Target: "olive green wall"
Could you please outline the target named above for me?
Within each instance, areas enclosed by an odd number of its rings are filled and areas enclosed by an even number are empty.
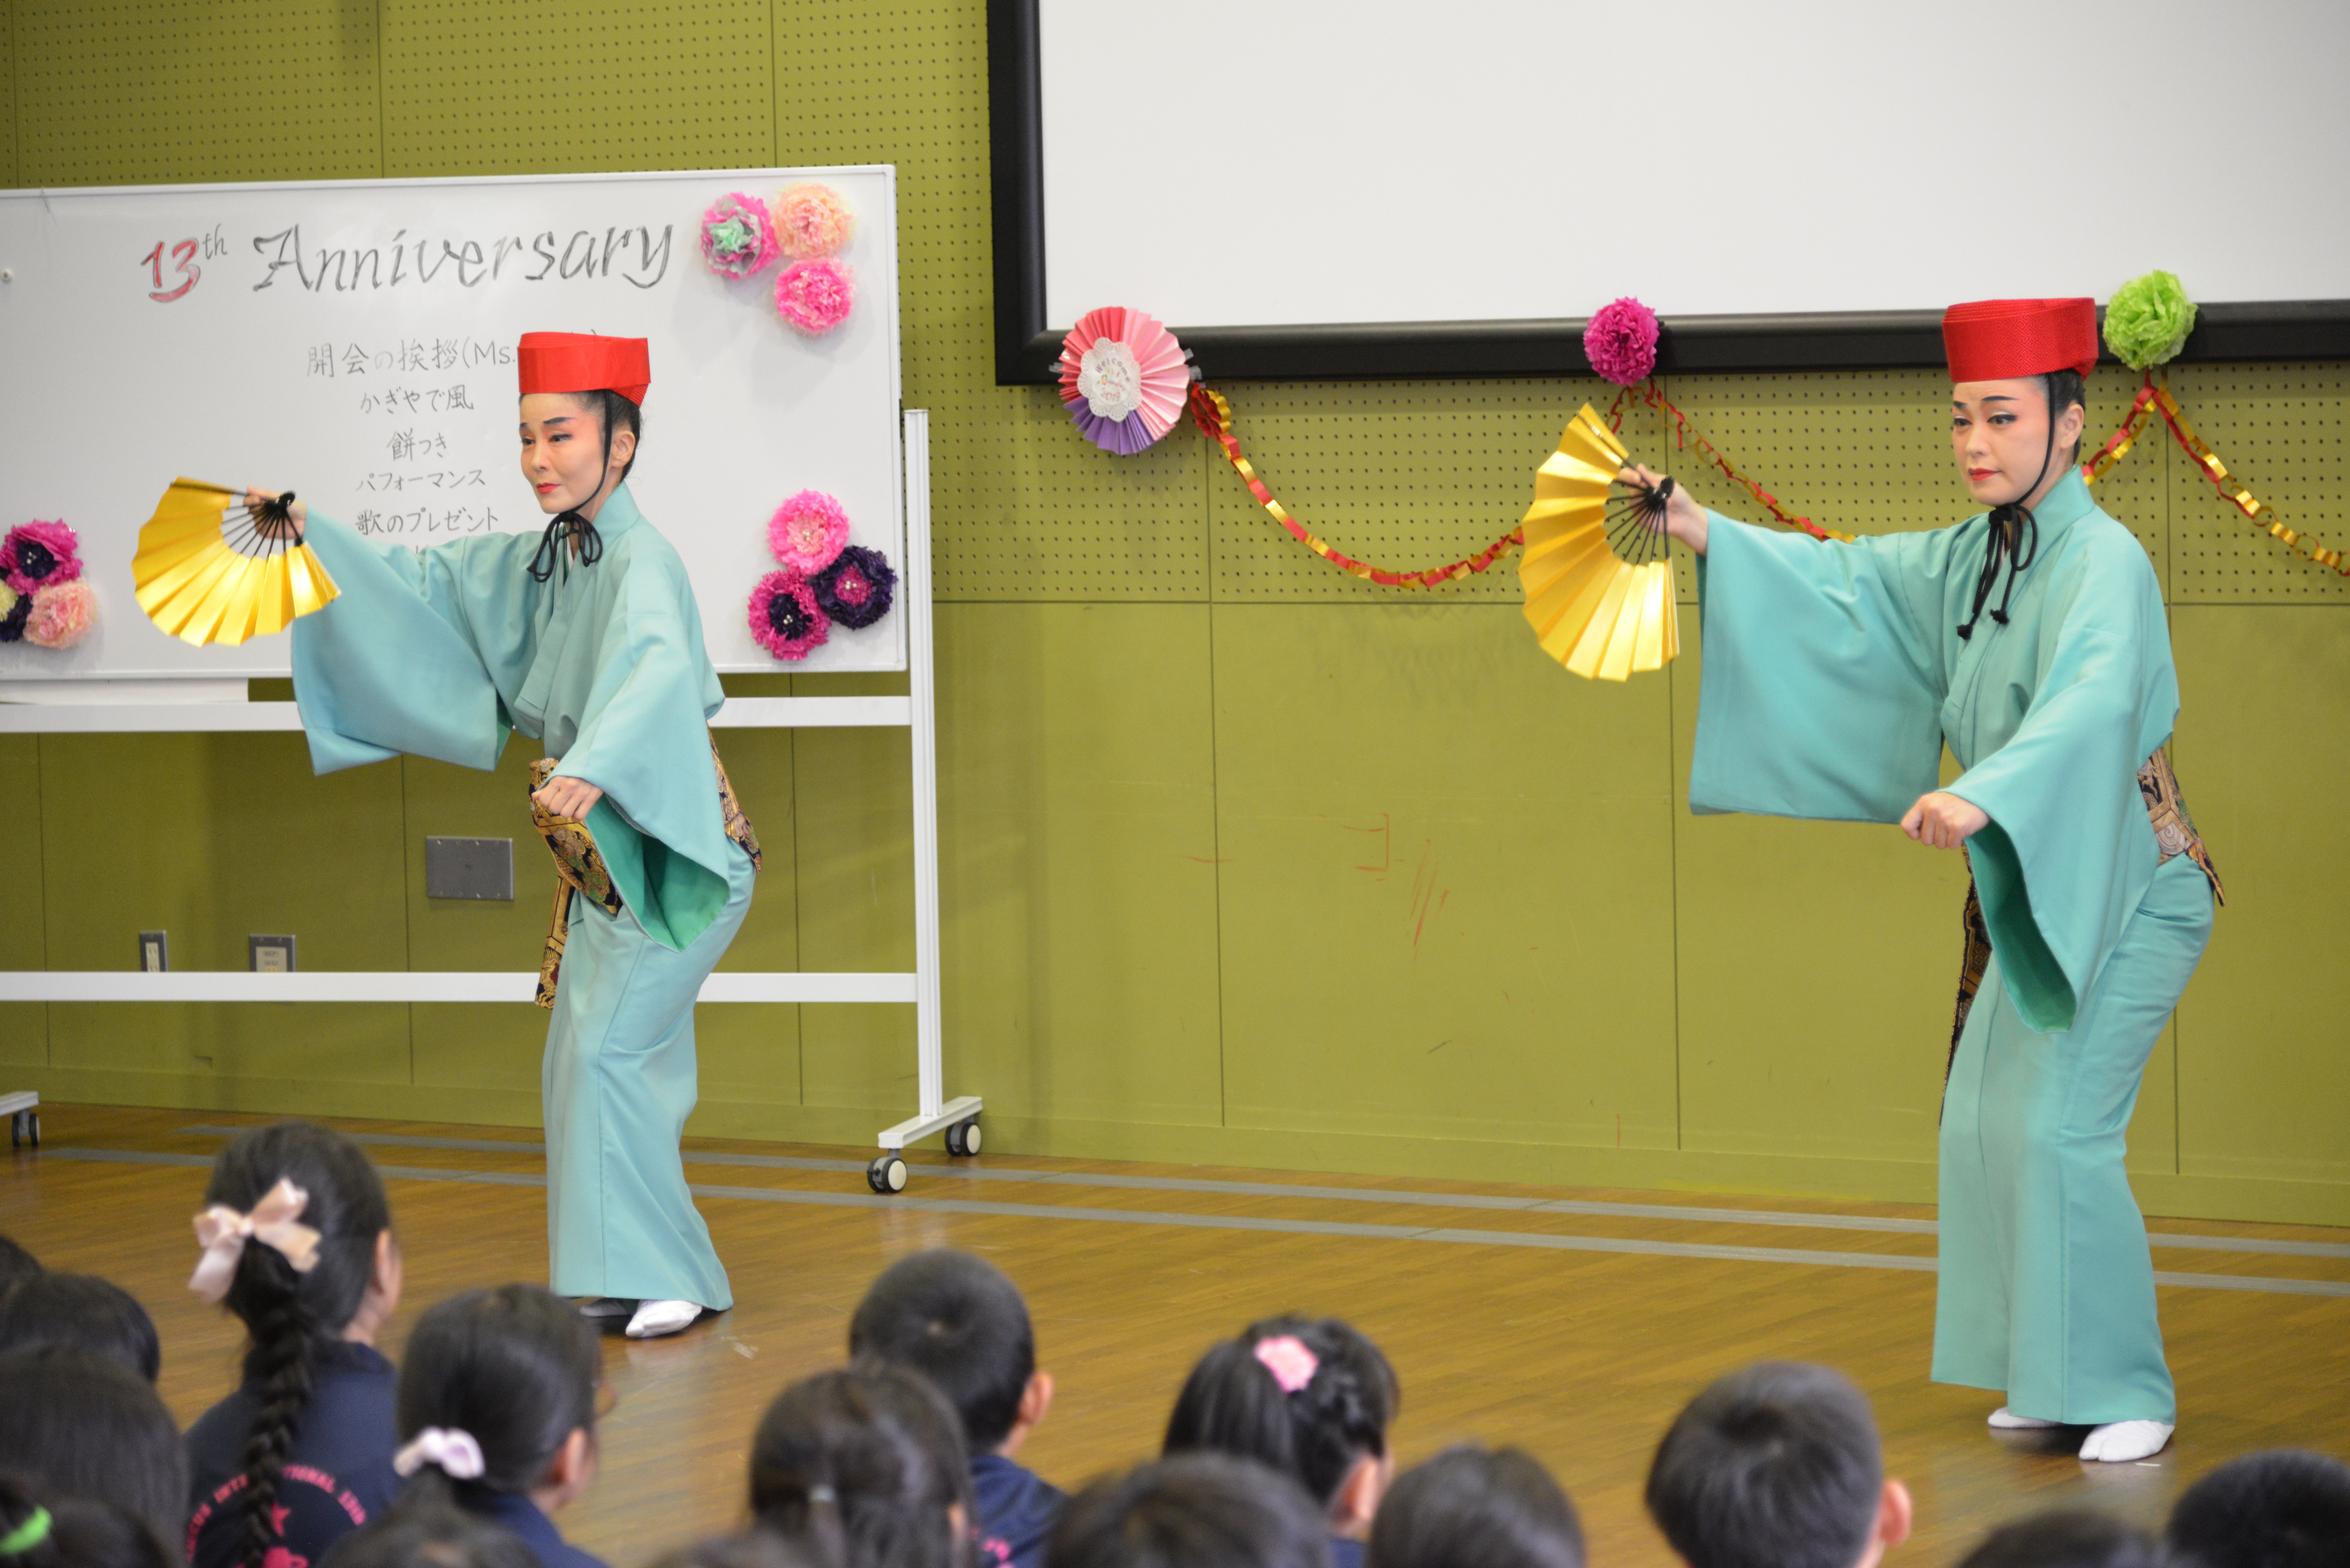
[[[1299,551],[1188,431],[1123,462],[1079,441],[1048,391],[991,383],[984,13],[977,0],[580,0],[555,10],[514,0],[5,0],[0,43],[0,174],[24,185],[886,161],[899,166],[906,397],[933,411],[948,1089],[987,1096],[992,1148],[1474,1177],[1927,1199],[1964,871],[1887,830],[1688,815],[1680,794],[1694,716],[1697,624],[1671,673],[1609,688],[1546,664],[1517,615],[1510,574],[1418,595],[1367,587]],[[2334,963],[2350,920],[2350,855],[2329,808],[2350,758],[2350,594],[2244,528],[2186,465],[2150,439],[2100,489],[2164,574],[2186,701],[2176,760],[2231,894],[2209,957],[2150,1069],[2131,1158],[2157,1212],[2350,1222],[2350,1060]],[[0,739],[0,815],[9,846],[0,967],[130,968],[137,929],[168,927],[180,967],[239,967],[249,930],[296,931],[305,968],[525,968],[535,961],[546,885],[525,839],[515,906],[424,900],[425,834],[525,835],[520,747],[495,776],[411,761],[314,781],[296,736]],[[56,1098],[524,1123],[536,1117],[540,1013],[521,1006],[118,1006],[6,1008],[0,1071]],[[1409,565],[1464,555],[1513,524],[1536,464],[1592,383],[1526,381],[1231,386],[1244,441],[1283,497],[1350,553]],[[902,732],[731,732],[728,762],[770,857],[731,968],[908,968],[910,882]],[[1963,509],[1939,432],[1939,379],[1920,372],[1677,379],[1669,391],[1723,446],[1806,511],[1856,529],[1937,526]],[[911,1019],[901,1007],[704,1008],[702,1132],[862,1143],[912,1106]],[[2176,384],[2212,440],[2272,502],[2342,544],[2344,366],[2193,367]],[[1238,210],[1180,215],[1183,244],[1266,244]],[[735,691],[888,690],[889,681],[776,676],[729,682]],[[2111,424],[2125,389],[2101,375],[2093,418]],[[1632,418],[1634,446],[1670,460],[1653,421]]]

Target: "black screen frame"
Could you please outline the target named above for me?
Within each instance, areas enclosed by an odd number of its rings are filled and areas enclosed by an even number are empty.
[[[1173,326],[1204,373],[1215,379],[1378,379],[1586,376],[1592,373],[1581,344],[1584,319],[1560,319],[1315,324],[1271,327]],[[1039,0],[988,0],[995,379],[999,385],[1048,384],[1055,380],[1063,326],[1046,321]],[[1658,373],[1743,373],[1897,369],[1943,365],[1939,307],[1929,310],[1663,317]],[[2179,362],[2350,358],[2350,299],[2202,304]]]

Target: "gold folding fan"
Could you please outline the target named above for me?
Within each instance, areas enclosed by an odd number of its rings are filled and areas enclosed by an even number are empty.
[[[151,520],[141,528],[132,565],[138,603],[160,628],[192,644],[239,644],[253,636],[274,633],[333,600],[339,592],[309,546],[290,527],[291,491],[255,507],[244,504],[244,491],[182,478],[168,488]]]
[[[1654,487],[1627,484],[1628,497],[1611,510],[1609,495],[1628,456],[1623,444],[1586,403],[1568,426],[1555,452],[1536,472],[1534,502],[1523,517],[1520,577],[1526,595],[1524,612],[1546,651],[1575,674],[1620,681],[1632,672],[1659,669],[1678,655],[1678,629],[1669,539],[1662,530],[1662,513],[1674,482],[1668,476]]]

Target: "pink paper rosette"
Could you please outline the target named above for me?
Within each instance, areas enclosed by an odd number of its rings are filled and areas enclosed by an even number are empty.
[[[1157,319],[1137,309],[1106,306],[1086,314],[1065,337],[1060,358],[1060,396],[1081,432],[1100,448],[1123,456],[1141,452],[1168,433],[1183,412],[1191,375],[1186,355],[1174,337]]]
[[[854,298],[854,275],[847,264],[827,257],[797,262],[778,275],[775,292],[776,310],[787,324],[803,334],[818,337],[837,327],[850,314]]]
[[[68,649],[82,642],[95,623],[95,596],[88,581],[78,579],[43,586],[31,597],[31,610],[24,628],[24,639],[42,648],[57,650]]]
[[[766,205],[755,197],[736,192],[718,199],[704,213],[700,229],[701,254],[712,273],[737,281],[751,277],[776,259],[780,250]]]
[[[775,557],[786,569],[809,576],[832,564],[848,542],[851,524],[838,501],[826,493],[806,489],[787,498],[770,519],[767,536]]]
[[[816,594],[802,573],[786,568],[766,574],[754,587],[748,604],[748,622],[754,639],[776,659],[796,662],[827,640],[830,626],[816,601]]]
[[[776,237],[784,254],[796,260],[834,255],[847,245],[854,236],[858,219],[838,192],[822,183],[804,182],[785,188],[777,198],[771,212]]]
[[[1649,378],[1655,368],[1660,329],[1656,314],[1634,296],[1624,296],[1612,302],[1589,317],[1584,336],[1585,353],[1596,374],[1617,384],[1628,387]]]
[[[44,584],[72,581],[81,575],[82,566],[78,554],[78,536],[74,529],[64,522],[35,520],[10,529],[0,543],[0,572],[17,595],[30,597]]]

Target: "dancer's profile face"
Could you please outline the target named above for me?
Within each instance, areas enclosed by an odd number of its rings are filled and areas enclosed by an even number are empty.
[[[1954,457],[1975,502],[1992,507],[2027,499],[2037,486],[2043,493],[2062,476],[2066,453],[2079,439],[2083,415],[2078,404],[2068,407],[2058,422],[2051,456],[2048,398],[2043,382],[2035,379],[1960,382],[1952,388],[1952,441]]]
[[[633,437],[625,428],[614,433],[608,470],[604,460],[604,444],[599,412],[577,396],[566,393],[539,393],[522,396],[519,406],[522,471],[544,513],[550,515],[585,506],[603,488],[607,473],[619,472],[633,449]]]

